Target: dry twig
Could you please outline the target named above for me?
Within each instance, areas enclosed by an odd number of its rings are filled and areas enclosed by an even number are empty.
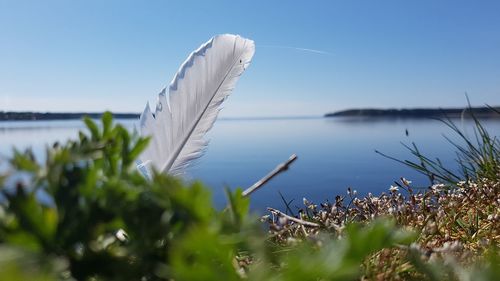
[[[289,159],[285,162],[278,165],[277,167],[264,177],[248,188],[241,194],[244,196],[248,196],[252,193],[259,189],[266,183],[278,174],[289,169],[290,164],[294,162],[297,158],[297,154],[292,154]]]

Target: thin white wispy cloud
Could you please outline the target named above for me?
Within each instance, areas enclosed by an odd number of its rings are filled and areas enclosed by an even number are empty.
[[[259,45],[259,48],[263,47],[264,48],[270,48],[289,49],[294,50],[307,52],[324,55],[333,55],[333,53],[327,51],[314,49],[298,47],[291,46],[277,45]]]

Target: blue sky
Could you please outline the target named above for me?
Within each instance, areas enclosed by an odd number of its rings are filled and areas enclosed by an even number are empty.
[[[500,1],[442,1],[430,0],[408,1],[142,1],[48,1],[0,0],[0,110],[71,111],[90,111],[141,112],[147,100],[155,101],[156,94],[169,82],[188,54],[216,33],[236,33],[256,41],[256,53],[252,64],[242,77],[230,99],[224,105],[223,116],[258,116],[321,115],[325,112],[355,107],[441,107],[465,105],[465,91],[475,105],[500,105]]]

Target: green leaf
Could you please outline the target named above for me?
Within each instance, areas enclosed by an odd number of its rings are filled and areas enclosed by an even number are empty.
[[[105,112],[104,112],[101,118],[103,126],[103,137],[108,137],[109,133],[111,130],[112,126],[113,116],[111,112],[107,111]]]
[[[53,241],[58,222],[57,211],[50,207],[43,206],[35,196],[36,195],[32,192],[26,194],[22,189],[18,189],[16,194],[8,196],[11,211],[16,215],[19,222],[19,226],[36,237],[44,247]]]
[[[91,133],[91,137],[93,141],[98,140],[100,139],[100,135],[99,130],[97,125],[92,119],[88,117],[84,117],[84,122]]]
[[[36,173],[40,168],[38,164],[34,159],[33,153],[29,150],[28,150],[24,153],[19,152],[18,150],[14,150],[14,155],[11,161],[12,165],[14,165],[17,169],[29,172]]]
[[[129,158],[132,160],[136,160],[139,157],[140,153],[144,151],[148,145],[150,140],[150,138],[142,138],[138,139],[134,147],[130,150],[129,154]]]
[[[172,259],[170,267],[175,280],[194,280],[207,281],[230,280],[241,280],[233,264],[234,251],[232,246],[224,241],[222,236],[218,235],[215,231],[205,227],[194,227],[175,243],[170,253]]]
[[[233,221],[236,225],[240,225],[246,218],[249,211],[250,202],[249,198],[243,196],[241,188],[236,189],[233,194],[228,188],[225,188],[225,192],[228,200],[229,208]]]
[[[60,274],[67,269],[67,264],[65,260],[61,259],[54,259],[53,257],[41,256],[28,251],[24,251],[18,248],[2,245],[0,245],[0,281],[22,281],[26,280],[41,281],[51,281],[60,280]]]

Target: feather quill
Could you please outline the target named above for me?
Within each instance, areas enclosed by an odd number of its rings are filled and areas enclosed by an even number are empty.
[[[151,138],[149,145],[140,156],[138,168],[149,176],[151,168],[171,174],[179,174],[187,167],[192,160],[196,159],[202,155],[208,143],[204,136],[212,127],[216,119],[222,103],[232,91],[239,77],[249,65],[255,50],[254,42],[236,35],[224,34],[212,38],[193,52],[181,66],[169,86],[160,92],[154,114],[153,114],[148,103],[140,117],[140,134]]]

